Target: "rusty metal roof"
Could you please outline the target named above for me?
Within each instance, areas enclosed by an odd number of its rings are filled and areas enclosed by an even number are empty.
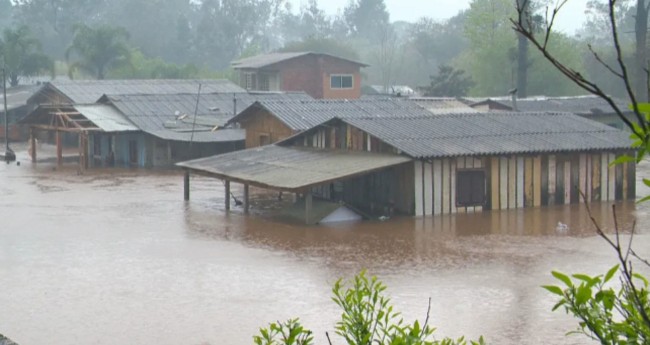
[[[203,93],[233,93],[246,92],[244,89],[226,79],[184,80],[179,79],[115,80],[60,80],[56,79],[45,84],[37,94],[49,90],[55,90],[66,96],[72,103],[85,104],[95,103],[103,94],[118,95],[149,94],[166,94],[197,93],[200,84]]]
[[[310,187],[333,181],[347,178],[385,168],[409,162],[410,158],[405,156],[335,150],[293,147],[285,147],[274,145],[269,145],[178,163],[177,165],[195,172],[243,183],[248,183],[260,187],[288,191],[301,191]]]
[[[495,112],[491,113],[460,113],[422,118],[344,118],[343,121],[360,129],[415,158],[443,157],[477,155],[492,155],[605,150],[619,150],[632,148],[629,133],[568,113],[550,113]]]
[[[266,54],[258,55],[234,61],[231,64],[234,69],[255,69],[267,67],[275,64],[296,58],[311,55],[325,56],[355,64],[366,68],[368,65],[357,61],[328,54],[312,52],[277,52]]]
[[[301,131],[306,130],[333,118],[398,118],[431,117],[431,113],[414,102],[395,98],[377,99],[337,100],[325,100],[275,101],[261,101],[255,103],[228,122],[236,122],[258,109],[264,109],[276,117],[294,131]]]

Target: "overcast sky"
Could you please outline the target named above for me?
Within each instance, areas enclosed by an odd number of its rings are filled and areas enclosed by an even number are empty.
[[[403,20],[412,22],[423,16],[427,16],[437,19],[445,19],[453,16],[461,10],[469,8],[469,4],[472,0],[385,0],[392,21]],[[588,0],[568,0],[560,15],[556,28],[567,33],[573,33],[583,24],[585,5]],[[349,0],[319,0],[318,2],[320,7],[330,14],[335,14],[340,9],[346,6]],[[294,9],[299,8],[301,4],[306,4],[307,0],[288,0],[294,5]]]

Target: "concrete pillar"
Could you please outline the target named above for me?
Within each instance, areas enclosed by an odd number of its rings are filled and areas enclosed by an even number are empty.
[[[190,174],[189,170],[186,170],[184,176],[184,199],[185,201],[189,201],[190,199]]]
[[[313,198],[310,190],[305,195],[305,220],[306,224],[310,224],[310,217],[312,212],[312,208]]]
[[[55,133],[56,150],[57,162],[57,166],[61,166],[63,163],[62,147],[61,132],[57,130]]]
[[[231,196],[230,195],[230,182],[231,181],[227,180],[225,182],[225,208],[226,210],[230,210],[231,206],[230,201]]]
[[[248,184],[244,184],[244,213],[247,214],[249,213],[250,206],[249,199],[249,186]]]

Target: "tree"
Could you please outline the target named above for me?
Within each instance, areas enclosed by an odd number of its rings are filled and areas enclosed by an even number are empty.
[[[69,74],[71,78],[76,70],[81,70],[100,80],[105,78],[109,70],[129,63],[130,55],[130,50],[127,43],[129,36],[128,32],[122,28],[113,27],[102,25],[95,29],[89,27],[85,25],[81,24],[74,27],[75,34],[71,45],[67,49],[65,54],[66,60],[70,63],[69,68]],[[71,63],[71,59],[76,60]]]
[[[29,28],[24,25],[14,30],[10,29],[4,29],[0,43],[0,63],[3,63],[7,71],[9,82],[11,86],[17,86],[21,76],[34,76],[43,73],[54,74],[54,63],[49,57],[42,53],[40,41],[33,37]]]
[[[636,6],[635,27],[635,70],[634,87],[637,98],[643,102],[647,102],[649,98],[648,93],[648,76],[650,76],[650,72],[648,72],[647,47],[648,13],[650,9],[650,1],[642,0],[637,0]]]
[[[431,83],[424,95],[428,97],[462,97],[467,95],[469,90],[473,84],[471,77],[464,75],[465,71],[456,69],[448,65],[440,65],[438,74],[435,76],[431,76]]]
[[[344,10],[344,17],[351,35],[364,39],[372,43],[376,43],[380,41],[382,37],[382,33],[390,23],[389,16],[384,0],[352,0]]]
[[[560,297],[554,309],[564,306],[566,312],[574,315],[579,321],[578,331],[604,344],[647,344],[650,340],[650,301],[648,297],[649,280],[634,271],[633,261],[650,267],[650,262],[636,254],[632,247],[634,228],[626,245],[620,237],[621,232],[616,222],[613,239],[605,233],[592,217],[597,234],[610,245],[617,255],[618,264],[610,269],[605,275],[591,276],[580,274],[572,275],[573,279],[563,273],[553,272],[553,275],[564,285],[558,286],[544,286],[548,291]],[[619,36],[616,8],[616,0],[607,0],[607,16],[610,22],[610,37],[615,48],[616,62],[612,64],[607,63],[592,49],[593,57],[607,69],[625,91],[635,116],[634,120],[628,119],[610,96],[595,82],[572,67],[548,49],[549,43],[554,37],[552,33],[553,24],[566,1],[560,2],[547,17],[546,29],[541,35],[526,27],[525,23],[529,17],[518,3],[516,17],[511,20],[515,30],[525,37],[533,46],[537,48],[550,63],[568,79],[584,90],[601,98],[607,102],[632,133],[632,146],[638,149],[636,157],[622,157],[616,160],[615,164],[631,161],[639,162],[644,159],[650,147],[650,104],[639,102],[637,96],[640,92],[634,88],[637,60],[630,65],[624,57],[624,53]],[[620,288],[615,289],[605,285],[619,272]],[[645,185],[650,187],[650,179],[642,179]],[[650,201],[650,196],[645,196],[640,202]],[[616,218],[615,206],[613,211]]]
[[[13,5],[11,1],[12,0],[0,0],[0,30],[2,30],[10,26],[12,17],[13,9]]]

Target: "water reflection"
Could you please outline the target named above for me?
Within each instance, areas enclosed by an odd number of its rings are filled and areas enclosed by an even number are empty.
[[[74,167],[53,170],[53,165],[0,165],[0,287],[0,332],[23,344],[106,344],[113,343],[202,344],[251,344],[251,336],[266,322],[298,316],[316,332],[317,343],[326,343],[323,332],[330,331],[340,314],[329,298],[331,284],[339,277],[350,277],[364,267],[387,282],[397,308],[409,319],[425,317],[427,298],[432,297],[432,322],[442,335],[476,337],[483,333],[492,344],[586,344],[586,339],[564,337],[575,322],[561,313],[550,313],[554,300],[538,286],[552,282],[549,271],[555,269],[573,272],[602,273],[612,264],[611,250],[594,233],[584,206],[577,205],[424,218],[402,217],[383,222],[312,226],[278,221],[273,214],[279,203],[267,201],[276,195],[254,190],[254,215],[245,217],[239,208],[229,213],[224,211],[222,182],[198,177],[192,181],[192,199],[188,204],[182,201],[182,178],[179,173],[130,170],[91,171],[78,176]],[[642,231],[648,226],[647,206],[628,202],[616,204],[622,227],[629,229],[636,215]],[[594,204],[593,215],[607,229],[614,227],[610,203]],[[650,237],[642,234],[635,239],[639,253],[650,253]],[[568,225],[566,233],[555,233],[558,221]],[[235,185],[232,192],[240,198],[242,190]]]

